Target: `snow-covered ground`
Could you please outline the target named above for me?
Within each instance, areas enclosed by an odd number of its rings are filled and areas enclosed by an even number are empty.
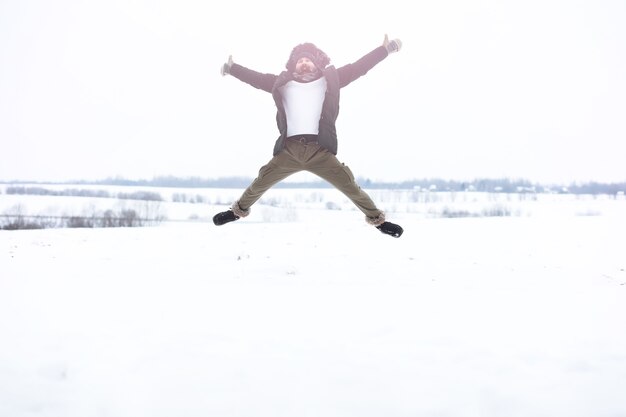
[[[609,198],[541,197],[521,201],[518,197],[490,197],[479,202],[485,206],[506,205],[511,217],[437,218],[443,204],[451,210],[474,210],[472,197],[456,195],[444,201],[378,192],[372,194],[406,230],[399,240],[381,234],[331,190],[274,190],[268,194],[268,204],[259,204],[248,219],[216,228],[208,219],[241,190],[223,191],[208,204],[162,203],[170,221],[155,227],[137,228],[0,231],[0,417],[132,417],[367,416],[626,417],[626,200]],[[0,212],[21,204],[24,210],[38,213],[47,207],[84,207],[86,200],[72,197],[37,197],[0,194]]]

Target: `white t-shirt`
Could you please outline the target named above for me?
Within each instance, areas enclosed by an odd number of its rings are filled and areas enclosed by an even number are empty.
[[[287,120],[287,137],[302,134],[319,134],[319,123],[327,85],[325,77],[322,77],[317,80],[307,83],[302,83],[294,81],[290,81],[281,87],[281,92]]]

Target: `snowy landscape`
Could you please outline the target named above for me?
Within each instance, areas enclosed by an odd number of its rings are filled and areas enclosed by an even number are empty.
[[[317,1],[305,4],[280,1],[151,1],[15,0],[0,4],[0,417],[626,417],[626,122],[626,1]],[[337,155],[390,220],[405,228],[399,240],[378,232],[346,197],[311,173],[298,173],[265,193],[245,219],[217,227],[211,217],[229,208],[272,155],[281,134],[337,135]],[[265,91],[273,73],[286,81],[293,51],[304,43],[315,43],[315,54],[293,54],[329,66],[303,96],[292,97],[291,84]],[[261,73],[253,87],[242,81]]]
[[[131,417],[368,416],[497,417],[626,417],[626,198],[622,195],[451,193],[416,190],[368,190],[372,198],[406,231],[399,240],[384,235],[364,222],[364,216],[334,189],[270,189],[248,218],[218,228],[210,218],[227,207],[242,191],[237,189],[149,189],[163,197],[160,201],[70,196],[6,194],[8,185],[0,185],[0,213],[4,218],[86,217],[132,209],[153,221],[145,227],[53,228],[0,231],[0,417]],[[48,189],[85,188],[106,190],[112,196],[131,191],[127,187],[36,185]]]

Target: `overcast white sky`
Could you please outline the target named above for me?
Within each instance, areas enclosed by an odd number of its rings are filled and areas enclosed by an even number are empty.
[[[270,158],[277,134],[272,97],[218,71],[230,53],[237,63],[264,72],[281,72],[293,46],[306,40],[318,44],[337,66],[352,62],[382,43],[384,34],[403,40],[403,50],[379,64],[364,77],[342,90],[341,110],[338,122],[339,156],[358,176],[376,180],[399,180],[430,177],[461,179],[511,177],[543,182],[598,181],[626,181],[623,155],[626,148],[626,8],[624,0],[438,1],[288,1],[120,0],[92,1],[0,0],[0,180],[51,180],[98,179],[114,176],[146,180],[158,175],[217,177],[237,175],[253,177]]]

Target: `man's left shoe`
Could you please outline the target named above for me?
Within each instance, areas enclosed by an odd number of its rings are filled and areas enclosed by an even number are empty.
[[[215,225],[219,226],[239,219],[240,217],[235,214],[232,210],[228,210],[217,214],[213,217],[213,221]]]
[[[402,227],[396,224],[389,222],[385,221],[385,222],[375,227],[383,233],[389,235],[393,237],[399,238],[402,235],[403,231]]]

